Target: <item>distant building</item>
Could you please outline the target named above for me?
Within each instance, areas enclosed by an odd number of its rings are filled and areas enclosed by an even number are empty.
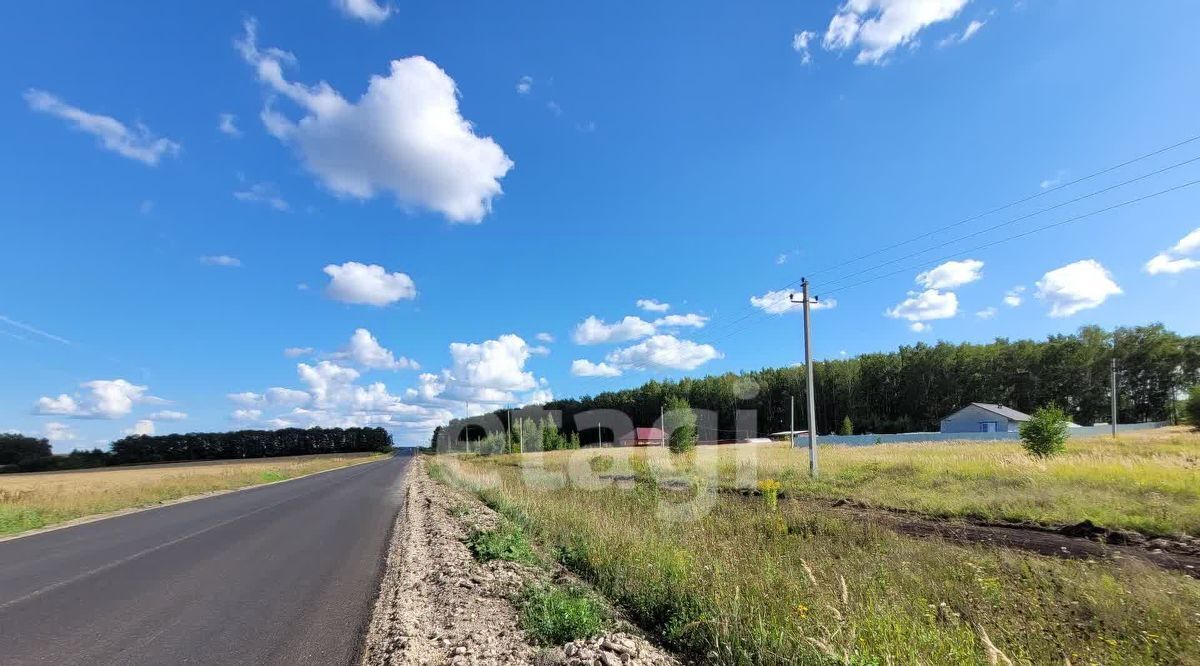
[[[665,436],[662,430],[656,427],[638,427],[631,432],[621,436],[620,440],[620,444],[624,446],[659,446],[663,445]]]
[[[993,432],[1016,432],[1019,428],[1019,424],[1030,419],[1029,415],[1005,406],[994,404],[973,402],[941,420],[940,433]]]
[[[797,430],[793,431],[783,431],[771,433],[771,439],[777,441],[788,441],[790,437],[793,441],[797,438],[807,438],[808,432],[807,430]]]

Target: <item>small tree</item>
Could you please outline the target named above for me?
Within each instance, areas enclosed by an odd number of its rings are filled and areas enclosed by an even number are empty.
[[[848,415],[844,417],[838,432],[839,435],[854,435],[854,428],[853,423]]]
[[[555,423],[548,415],[541,424],[542,434],[542,450],[547,451],[554,451],[566,448],[566,440],[561,434]]]
[[[1044,459],[1062,452],[1065,448],[1065,444],[1069,428],[1067,416],[1059,407],[1043,407],[1034,412],[1030,419],[1020,425],[1020,435],[1023,447],[1032,456]]]
[[[1188,422],[1196,429],[1200,431],[1200,385],[1191,388],[1185,405],[1185,410]]]
[[[670,397],[665,404],[665,422],[662,426],[670,433],[668,444],[671,451],[676,453],[685,452],[695,448],[697,441],[697,419],[687,400],[681,397]]]

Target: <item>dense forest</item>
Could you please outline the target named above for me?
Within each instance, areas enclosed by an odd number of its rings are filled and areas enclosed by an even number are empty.
[[[1157,324],[1106,331],[1091,325],[1071,335],[1053,335],[1044,341],[999,339],[987,344],[920,343],[890,352],[864,354],[853,358],[814,363],[817,432],[835,432],[848,416],[856,433],[936,431],[942,418],[969,402],[999,403],[1028,413],[1048,404],[1062,407],[1074,422],[1084,425],[1108,421],[1110,413],[1110,363],[1117,360],[1120,423],[1174,419],[1177,395],[1200,382],[1200,336],[1180,336]],[[575,415],[593,409],[614,409],[629,415],[636,426],[651,425],[659,418],[660,407],[669,396],[683,396],[693,408],[718,412],[717,424],[700,425],[701,440],[738,438],[789,429],[789,399],[795,396],[797,428],[805,427],[805,369],[801,366],[671,381],[651,381],[637,388],[545,403],[544,410],[561,410],[563,433],[576,433]],[[756,433],[735,428],[735,410],[757,410]],[[595,429],[578,432],[584,446],[596,441]],[[493,414],[504,424],[508,413],[502,409]],[[455,421],[446,432],[461,433]]]
[[[387,452],[394,445],[391,435],[384,428],[371,428],[325,428],[265,430],[244,430],[230,432],[173,434],[154,436],[132,435],[113,442],[110,451],[77,451],[64,455],[52,455],[49,443],[45,440],[17,435],[0,435],[0,471],[39,471],[143,463],[270,457],[355,452]]]

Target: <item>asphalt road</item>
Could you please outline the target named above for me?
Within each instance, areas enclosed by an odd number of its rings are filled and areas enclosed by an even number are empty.
[[[401,457],[345,468],[292,481],[159,508],[0,543],[0,664],[322,664],[349,664],[356,658],[375,598],[391,526],[403,499],[401,479],[411,459]]]

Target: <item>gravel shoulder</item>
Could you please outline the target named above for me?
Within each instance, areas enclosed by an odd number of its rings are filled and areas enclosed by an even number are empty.
[[[418,455],[405,481],[405,500],[394,527],[386,566],[362,655],[363,666],[401,664],[448,665],[539,664],[595,664],[603,666],[677,665],[679,661],[646,640],[612,608],[616,628],[611,633],[554,647],[535,646],[519,626],[519,612],[513,601],[528,583],[581,583],[564,570],[538,567],[498,560],[480,563],[472,556],[465,542],[472,529],[494,529],[500,517],[472,495],[430,480],[425,459]]]

